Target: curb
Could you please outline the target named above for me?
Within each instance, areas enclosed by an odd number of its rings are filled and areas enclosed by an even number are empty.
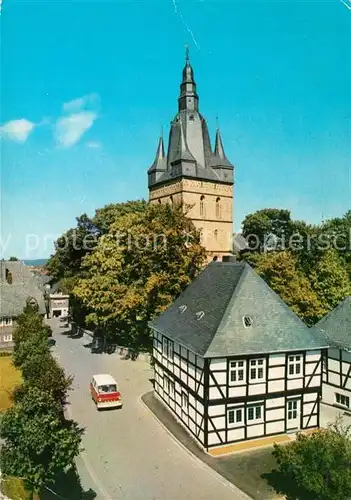
[[[208,470],[211,474],[219,480],[226,486],[231,489],[236,493],[244,500],[254,500],[241,490],[234,484],[228,480],[206,463],[194,454],[182,443],[176,437],[158,417],[152,411],[141,398],[148,393],[144,393],[139,397],[139,401],[143,407],[147,410],[179,447],[183,449],[192,459],[204,468]]]

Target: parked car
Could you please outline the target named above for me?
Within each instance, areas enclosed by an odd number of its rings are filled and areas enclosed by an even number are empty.
[[[121,395],[118,389],[117,383],[113,377],[108,374],[98,374],[93,376],[90,385],[90,391],[92,399],[95,403],[98,410],[102,409],[113,408],[121,408],[123,404],[122,400]]]

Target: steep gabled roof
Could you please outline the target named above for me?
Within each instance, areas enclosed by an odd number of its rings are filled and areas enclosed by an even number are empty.
[[[203,357],[214,357],[299,350],[318,349],[328,345],[323,336],[318,331],[308,328],[250,266],[243,262],[213,262],[197,277],[168,309],[150,324],[152,328]],[[253,325],[247,327],[244,323],[244,317],[248,317]]]
[[[314,326],[322,332],[327,340],[335,347],[341,347],[351,351],[351,296],[348,296],[330,312],[319,321],[319,322]]]
[[[43,292],[43,286],[40,285],[37,278],[33,275],[28,267],[22,261],[0,261],[0,317],[15,317],[22,313],[28,299],[31,298],[35,299],[38,304],[40,313],[43,314],[46,312]],[[12,279],[12,285],[6,279],[6,270],[11,273]]]

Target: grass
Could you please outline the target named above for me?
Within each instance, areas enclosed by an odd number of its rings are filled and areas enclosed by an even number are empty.
[[[12,405],[11,394],[14,388],[21,383],[21,374],[13,365],[11,356],[0,356],[0,412],[6,410]],[[27,500],[29,497],[22,480],[12,477],[4,477],[1,486],[2,493],[12,499],[16,499]],[[39,500],[38,496],[33,499]]]
[[[13,365],[11,356],[0,357],[0,412],[5,410],[9,408],[12,404],[11,398],[11,394],[14,388],[21,383],[21,375],[19,371]]]
[[[8,497],[8,498],[16,500],[20,499],[21,500],[25,500],[29,499],[29,493],[25,488],[22,480],[17,478],[11,477],[4,477],[1,487],[2,489],[2,493]],[[35,494],[34,496],[34,500],[39,500],[39,496]]]

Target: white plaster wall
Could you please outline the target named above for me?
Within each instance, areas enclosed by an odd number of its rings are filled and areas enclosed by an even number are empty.
[[[279,380],[275,381],[269,381],[268,384],[268,389],[269,393],[276,392],[284,391],[285,384],[284,386],[284,380]]]
[[[261,383],[263,384],[253,384],[255,385],[250,384],[248,387],[249,396],[250,395],[254,395],[261,394],[265,393],[266,386],[265,383]]]
[[[273,398],[267,399],[266,404],[266,408],[273,408],[277,407],[284,406],[285,402],[284,396],[280,398]]]
[[[311,351],[307,351],[306,354],[306,362],[316,361],[317,363],[320,359],[321,355],[321,351],[319,350],[315,350]]]
[[[220,358],[216,359],[211,359],[210,364],[210,369],[211,371],[216,370],[226,370],[227,366],[227,362],[226,358]]]
[[[301,379],[293,379],[293,378],[287,380],[287,388],[288,390],[297,389],[302,389],[303,385],[303,380]]]
[[[246,394],[246,384],[245,386],[233,387],[229,387],[228,390],[228,394],[230,398],[245,396]]]
[[[285,424],[283,419],[282,421],[276,422],[267,422],[266,425],[266,433],[269,434],[277,434],[283,432],[285,432]]]
[[[283,354],[270,354],[269,357],[269,366],[280,365],[286,364],[285,363],[285,355]]]
[[[254,425],[247,427],[247,438],[258,437],[263,436],[264,434],[264,425],[262,424],[256,424],[258,425]]]
[[[347,396],[351,398],[351,389],[345,389],[338,387],[333,387],[327,384],[323,384],[322,391],[322,401],[328,404],[335,405],[336,402],[335,397],[335,393],[338,393],[342,395]],[[337,407],[340,408],[342,407]]]
[[[216,417],[211,417],[212,423],[215,429],[217,429],[217,430],[225,428],[225,417],[223,416],[219,417],[220,416]],[[210,424],[210,421],[209,422]]]
[[[239,428],[241,429],[232,429],[228,430],[228,441],[243,440],[245,436],[244,428]]]
[[[285,372],[284,367],[269,367],[268,374],[268,376],[269,380],[274,379],[280,379],[285,377]]]
[[[266,412],[266,421],[276,420],[280,419],[284,419],[284,416],[285,412],[284,408],[276,409],[268,409],[267,407]]]
[[[303,427],[306,428],[308,422],[308,427],[316,427],[317,425],[317,416],[312,416],[311,418],[308,416],[304,417],[303,418]]]
[[[209,406],[208,409],[208,413],[210,417],[212,417],[220,415],[224,415],[225,411],[225,405],[216,405],[212,406]]]

